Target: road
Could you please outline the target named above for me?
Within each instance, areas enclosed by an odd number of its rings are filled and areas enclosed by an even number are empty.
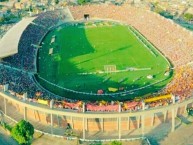
[[[0,145],[17,145],[19,144],[8,135],[6,133],[2,127],[0,127]]]

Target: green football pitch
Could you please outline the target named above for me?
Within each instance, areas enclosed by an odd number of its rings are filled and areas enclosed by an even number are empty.
[[[42,41],[42,46],[39,50],[38,57],[38,74],[36,78],[43,87],[58,95],[70,98],[77,99],[95,100],[100,99],[110,99],[112,95],[116,95],[112,98],[123,100],[129,99],[133,97],[140,96],[158,91],[164,87],[172,78],[172,72],[170,69],[170,63],[136,30],[129,26],[111,22],[100,22],[96,23],[72,23],[65,24],[58,27],[49,32]],[[98,90],[103,90],[103,94],[111,94],[110,96],[102,95],[98,96],[86,94],[89,93],[97,94]],[[164,74],[169,70],[169,76]]]

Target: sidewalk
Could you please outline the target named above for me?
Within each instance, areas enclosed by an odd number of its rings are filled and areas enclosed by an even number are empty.
[[[0,144],[3,145],[18,145],[18,143],[8,135],[7,134],[5,130],[1,127],[0,128]]]

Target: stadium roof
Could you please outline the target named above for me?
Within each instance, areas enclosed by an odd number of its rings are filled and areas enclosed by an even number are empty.
[[[23,32],[26,28],[35,18],[35,17],[31,18],[27,18],[23,19],[11,28],[3,37],[0,41],[0,58],[6,57],[17,53],[18,51],[18,46],[20,38]]]

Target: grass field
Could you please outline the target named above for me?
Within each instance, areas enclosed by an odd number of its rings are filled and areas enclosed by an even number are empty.
[[[87,24],[67,25],[67,24],[59,27],[47,34],[43,41],[42,48],[39,49],[38,64],[38,76],[37,78],[41,85],[47,89],[62,96],[68,95],[68,97],[75,98],[78,96],[81,98],[89,98],[83,96],[68,92],[61,88],[65,88],[80,92],[95,93],[101,89],[106,93],[115,93],[138,89],[144,87],[146,88],[130,93],[130,95],[123,94],[121,99],[126,99],[132,96],[139,96],[154,92],[159,90],[167,84],[171,79],[172,75],[166,76],[164,75],[166,70],[171,66],[162,55],[141,36],[134,30],[125,25],[122,25],[114,23],[101,22],[94,24]],[[55,37],[55,42],[51,43],[51,42]],[[146,77],[152,75],[152,79]],[[125,90],[119,91],[120,87]],[[152,84],[149,88],[145,86]],[[113,88],[110,92],[109,88]],[[148,46],[147,48],[144,43]]]

